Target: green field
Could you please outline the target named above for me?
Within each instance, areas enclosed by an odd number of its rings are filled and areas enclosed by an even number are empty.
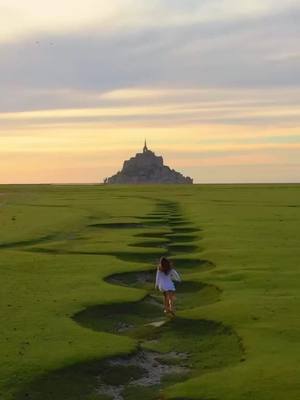
[[[95,186],[1,185],[0,190],[0,265],[1,271],[0,400],[106,400],[110,399],[143,400],[171,399],[184,400],[300,400],[300,317],[300,268],[300,185]],[[170,256],[184,281],[178,286],[176,319],[165,319],[161,307],[162,297],[152,289],[156,264],[161,255]],[[151,376],[151,382],[144,383],[147,375]],[[157,371],[161,371],[161,381],[157,380]]]

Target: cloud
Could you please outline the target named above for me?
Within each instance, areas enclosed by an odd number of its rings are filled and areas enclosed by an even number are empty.
[[[111,21],[120,11],[124,7],[128,6],[131,2],[127,0],[112,0],[108,2],[100,2],[97,0],[76,1],[72,0],[53,0],[50,2],[42,2],[38,0],[26,0],[26,2],[22,2],[18,0],[2,0],[0,4],[0,22],[1,42],[9,41],[36,33],[61,31],[68,32],[97,23],[106,26],[108,21]]]
[[[229,91],[225,90],[167,89],[169,88],[151,89],[134,89],[118,90],[102,94],[97,93],[74,91],[59,91],[62,98],[71,96],[77,107],[72,109],[64,107],[26,111],[4,112],[0,113],[0,119],[2,126],[7,128],[18,125],[27,126],[64,123],[68,124],[84,122],[102,125],[109,124],[134,124],[138,123],[144,126],[154,124],[163,126],[173,124],[181,125],[226,124],[230,125],[234,123],[246,125],[248,124],[265,126],[272,123],[283,123],[298,124],[300,120],[300,95],[298,89],[281,89],[265,91],[261,90],[238,89]],[[82,100],[87,103],[85,107],[80,107]]]
[[[42,2],[38,0],[27,0],[26,3],[18,0],[2,0],[0,4],[0,23],[1,41],[9,40],[39,32],[49,32],[54,33],[58,31],[70,32],[92,25],[97,25],[104,29],[109,31],[122,28],[148,26],[169,25],[179,25],[187,23],[215,20],[223,20],[229,18],[236,18],[243,15],[257,15],[289,7],[296,4],[296,0],[285,0],[284,5],[279,0],[252,0],[248,2],[242,2],[235,0],[151,0],[111,0],[107,2],[100,2],[96,0],[75,1],[71,0],[53,0],[49,2]]]

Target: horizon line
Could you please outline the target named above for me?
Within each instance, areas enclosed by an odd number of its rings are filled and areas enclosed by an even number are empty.
[[[197,185],[272,185],[270,184],[277,185],[296,185],[300,184],[300,181],[278,182],[267,181],[259,182],[254,181],[248,182],[233,182],[227,181],[229,182],[198,182],[191,184],[157,183],[153,183],[125,184],[106,184],[102,182],[51,182],[19,183],[1,183],[0,181],[0,186],[17,186],[32,185],[30,186],[39,185],[48,185],[63,186],[65,185],[70,186],[74,185],[79,186],[79,185],[86,186],[118,186],[180,186],[189,187]]]

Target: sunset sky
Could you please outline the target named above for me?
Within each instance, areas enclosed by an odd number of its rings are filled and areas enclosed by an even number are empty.
[[[120,170],[123,161],[142,149],[144,137],[155,154],[164,155],[165,163],[187,175],[192,176],[196,182],[300,182],[300,0],[65,0],[0,0],[0,183],[83,182],[96,182]]]

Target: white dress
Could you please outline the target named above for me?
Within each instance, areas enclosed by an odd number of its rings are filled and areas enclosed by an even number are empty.
[[[173,281],[178,281],[180,283],[181,279],[179,275],[175,269],[171,269],[168,274],[166,274],[158,269],[157,270],[155,287],[159,289],[159,290],[163,292],[168,291],[176,291],[175,286]]]

